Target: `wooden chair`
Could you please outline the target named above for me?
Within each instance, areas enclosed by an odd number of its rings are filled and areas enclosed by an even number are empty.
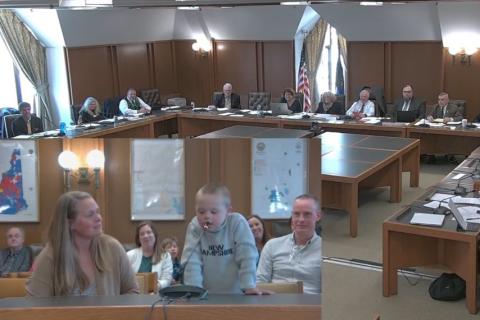
[[[26,295],[26,291],[25,286],[28,279],[29,278],[20,278],[16,277],[14,278],[0,278],[0,298],[15,297],[25,297]]]
[[[265,283],[257,283],[257,287],[260,289],[274,291],[272,292],[279,293],[303,293],[303,283],[302,281],[299,281],[295,282],[287,282]]]
[[[146,276],[145,278],[144,274],[138,274],[138,272],[135,276],[137,284],[138,284],[139,292],[141,294],[148,294],[148,291],[147,293],[146,289],[148,286],[146,282]]]
[[[144,290],[145,291],[141,293],[149,294],[152,293],[156,294],[158,291],[158,276],[156,272],[151,272],[147,273],[137,273],[136,276],[139,277],[139,276],[143,277]]]

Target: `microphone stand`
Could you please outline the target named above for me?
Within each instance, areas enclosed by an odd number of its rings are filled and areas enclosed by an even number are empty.
[[[423,123],[422,123],[417,126],[425,128],[430,128],[430,126],[427,122],[426,124],[426,109],[423,116]]]

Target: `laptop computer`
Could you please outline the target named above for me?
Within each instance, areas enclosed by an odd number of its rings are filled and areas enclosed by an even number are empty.
[[[480,229],[480,225],[479,223],[475,223],[469,222],[468,221],[464,219],[455,203],[450,198],[449,203],[449,207],[458,223],[461,228],[466,231],[471,231],[475,232],[479,230]]]
[[[288,107],[287,103],[276,103],[272,102],[271,104],[270,102],[270,108],[272,112],[272,115],[276,116],[277,115],[288,115],[292,113],[292,111],[288,109]]]
[[[397,111],[397,117],[396,121],[399,122],[408,122],[406,123],[414,122],[416,119],[416,113],[413,111]]]

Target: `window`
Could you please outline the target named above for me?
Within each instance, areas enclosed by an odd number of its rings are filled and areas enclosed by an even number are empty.
[[[35,93],[36,91],[30,82],[19,68],[17,68],[2,38],[0,36],[0,70],[2,70],[0,78],[0,86],[2,93],[0,96],[0,107],[8,107],[17,108],[19,103],[23,101],[28,102],[33,106],[34,106]]]
[[[337,90],[337,67],[339,56],[338,38],[336,29],[330,25],[328,25],[326,33],[320,62],[316,77],[316,89],[319,97],[323,92],[330,91],[336,94]],[[340,57],[340,61],[342,68],[343,79],[345,79],[345,64],[342,57]],[[344,86],[343,82],[341,85]],[[343,92],[343,87],[341,91]]]

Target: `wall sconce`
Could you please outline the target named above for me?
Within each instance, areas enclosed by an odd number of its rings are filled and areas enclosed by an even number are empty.
[[[203,56],[207,56],[210,51],[212,50],[212,46],[211,41],[205,40],[195,40],[197,41],[193,43],[192,46],[193,51],[200,53]]]
[[[58,162],[60,166],[64,169],[64,181],[67,191],[69,191],[71,187],[71,176],[77,178],[79,184],[89,184],[92,177],[96,178],[95,179],[95,188],[98,189],[100,185],[100,171],[104,166],[105,158],[103,152],[95,149],[90,151],[87,155],[87,161],[88,167],[79,167],[79,161],[77,155],[71,151],[64,151],[58,155]],[[93,175],[89,173],[89,168],[93,168]],[[78,171],[75,170],[78,168]]]
[[[452,55],[452,65],[456,64],[455,63],[456,57],[457,54],[459,57],[461,66],[462,65],[466,65],[470,66],[471,64],[471,56],[476,53],[478,49],[474,47],[467,47],[463,48],[459,47],[449,47],[448,50],[449,54]]]

